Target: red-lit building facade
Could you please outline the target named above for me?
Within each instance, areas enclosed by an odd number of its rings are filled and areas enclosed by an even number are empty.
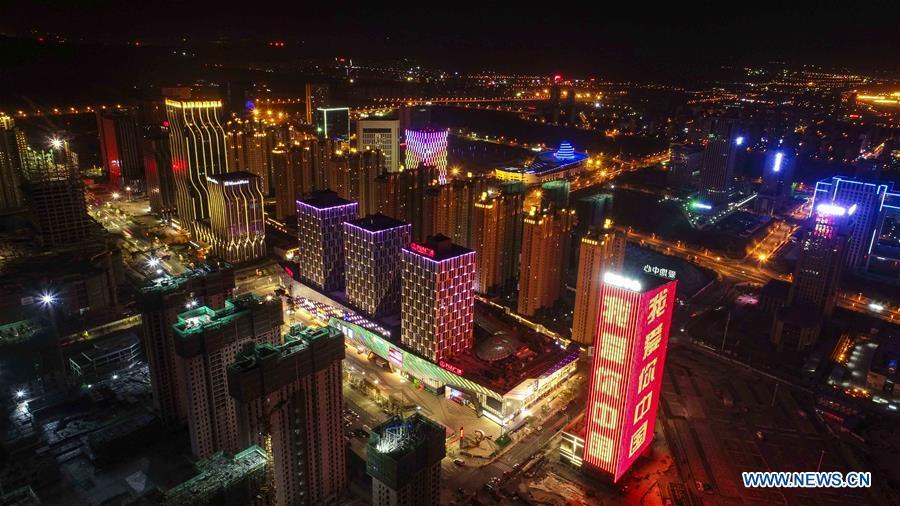
[[[594,469],[612,476],[613,481],[618,481],[652,440],[674,302],[676,281],[646,276],[634,279],[608,272],[604,274],[600,295],[600,312],[592,362],[585,430],[584,462]]]

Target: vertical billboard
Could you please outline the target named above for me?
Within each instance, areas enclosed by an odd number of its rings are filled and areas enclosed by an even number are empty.
[[[652,440],[661,386],[662,375],[674,301],[676,282],[658,278],[633,279],[612,273],[605,273],[601,289],[598,329],[595,337],[586,418],[584,460],[587,464],[612,476],[614,481],[618,481]]]

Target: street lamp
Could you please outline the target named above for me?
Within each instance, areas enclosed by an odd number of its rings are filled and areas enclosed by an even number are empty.
[[[54,137],[50,139],[50,144],[53,149],[59,149],[62,147],[63,143],[59,138]]]
[[[15,393],[16,398],[19,399],[23,398],[26,394],[26,392],[25,391],[20,389],[21,390],[17,390]]]
[[[44,305],[46,306],[52,304],[56,302],[56,296],[53,294],[48,292],[44,292],[40,297],[40,302]]]

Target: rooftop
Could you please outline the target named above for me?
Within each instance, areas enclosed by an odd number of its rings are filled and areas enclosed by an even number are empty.
[[[473,250],[454,244],[451,239],[441,234],[428,237],[423,243],[412,243],[405,250],[417,255],[440,261],[465,255],[474,252]]]
[[[541,153],[528,165],[523,168],[523,172],[534,174],[541,174],[563,169],[579,164],[589,157],[587,154],[575,151],[569,142],[563,142],[556,151],[549,150]]]
[[[336,192],[326,190],[312,192],[309,197],[296,201],[300,204],[317,209],[328,209],[357,203],[340,197]]]
[[[230,269],[231,265],[223,262],[216,266],[204,264],[193,269],[187,271],[177,276],[163,276],[153,279],[148,280],[139,290],[143,293],[147,294],[157,292],[167,292],[176,290],[185,283],[191,280],[204,277],[214,272],[218,272]]]
[[[179,314],[177,323],[172,326],[178,335],[183,336],[208,331],[230,323],[248,311],[249,305],[254,304],[262,304],[262,300],[254,294],[248,293],[234,299],[226,300],[224,308],[219,310],[214,310],[206,306],[202,306]]]
[[[404,222],[390,217],[380,213],[377,213],[354,220],[346,222],[346,224],[355,227],[371,232],[377,232],[405,226],[410,228],[410,224]]]
[[[261,480],[266,463],[266,453],[257,446],[252,446],[230,458],[221,452],[202,460],[197,463],[199,474],[185,482],[169,490],[166,494],[166,504],[174,505],[185,504],[206,504],[208,500],[218,493],[224,492],[241,481],[250,478],[257,473]]]
[[[398,456],[415,450],[421,445],[433,439],[443,442],[446,436],[444,427],[416,412],[407,418],[396,416],[389,419],[372,430],[368,444],[369,448],[383,455],[391,455]]]
[[[253,178],[259,178],[259,176],[250,172],[244,171],[236,171],[222,174],[218,174],[213,177],[207,176],[207,180],[214,183],[223,183],[227,186],[250,181]]]

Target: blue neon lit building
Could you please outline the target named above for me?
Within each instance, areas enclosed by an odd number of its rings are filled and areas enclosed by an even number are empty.
[[[894,191],[892,183],[873,183],[836,176],[816,183],[812,210],[820,204],[828,203],[847,208],[857,205],[846,261],[850,269],[863,269],[868,267],[871,254],[878,244],[880,232],[886,216],[900,214],[900,193]]]

